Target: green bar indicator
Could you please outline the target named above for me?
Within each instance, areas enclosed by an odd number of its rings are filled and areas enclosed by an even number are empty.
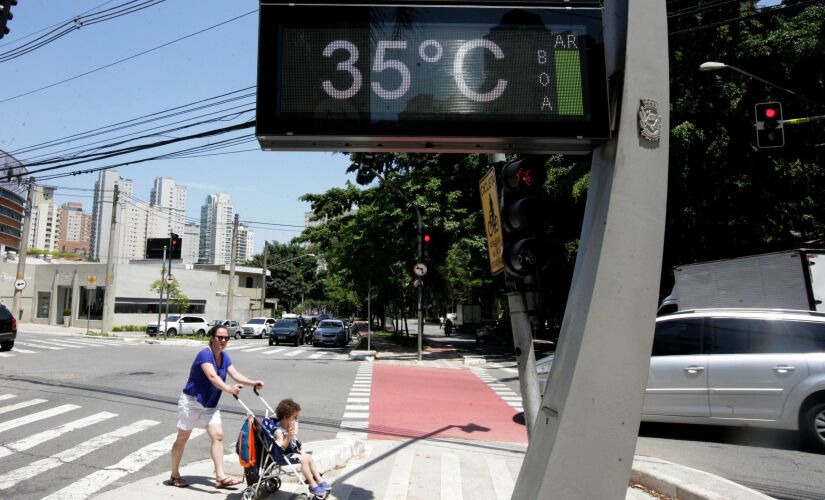
[[[579,51],[575,50],[555,50],[555,65],[557,80],[557,106],[559,115],[569,115],[580,116],[584,114],[583,105],[581,63],[581,56]]]

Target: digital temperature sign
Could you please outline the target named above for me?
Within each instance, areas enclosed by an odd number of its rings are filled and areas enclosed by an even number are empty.
[[[528,6],[336,6],[261,4],[260,17],[257,119],[257,137],[265,150],[514,152],[533,153],[586,151],[610,136],[601,8],[540,8]]]

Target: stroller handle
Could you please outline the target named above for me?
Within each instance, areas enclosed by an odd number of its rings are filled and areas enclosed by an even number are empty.
[[[241,400],[240,399],[237,394],[233,394],[233,396],[243,407],[246,411],[248,415],[250,415],[254,416],[254,414],[245,403]]]

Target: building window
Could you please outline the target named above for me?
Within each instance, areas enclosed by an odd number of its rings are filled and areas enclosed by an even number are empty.
[[[39,319],[48,319],[49,317],[51,292],[38,292],[37,300],[37,304],[36,317]]]
[[[158,314],[158,311],[165,314],[166,310],[166,301],[161,308],[158,299],[117,297],[115,303],[115,313],[120,314]],[[206,300],[190,300],[189,307],[184,311],[180,311],[173,303],[169,303],[168,314],[205,314]]]
[[[246,277],[246,288],[254,288],[253,283],[253,278],[251,277]]]
[[[102,315],[105,293],[105,287],[97,287],[93,288],[87,288],[80,293],[80,298],[77,318],[80,319],[88,318],[91,320],[102,320]]]

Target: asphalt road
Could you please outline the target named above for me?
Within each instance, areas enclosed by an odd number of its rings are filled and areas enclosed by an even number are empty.
[[[202,347],[149,344],[138,342],[93,340],[79,336],[20,332],[14,350],[0,360],[0,497],[23,499],[45,498],[71,485],[82,484],[86,492],[110,480],[99,492],[168,470],[169,445],[176,431],[177,401],[195,354]],[[266,382],[261,394],[273,408],[281,398],[292,397],[304,407],[299,425],[301,438],[307,441],[335,439],[344,412],[347,396],[359,363],[348,360],[347,348],[269,347],[264,339],[230,340],[230,349],[239,345],[263,347],[253,352],[228,352],[241,373]],[[222,395],[221,404],[227,452],[232,449],[245,412],[230,396]],[[204,434],[190,441],[183,462],[203,460],[209,458],[209,440]],[[240,396],[255,412],[264,412],[264,404],[247,388]]]

